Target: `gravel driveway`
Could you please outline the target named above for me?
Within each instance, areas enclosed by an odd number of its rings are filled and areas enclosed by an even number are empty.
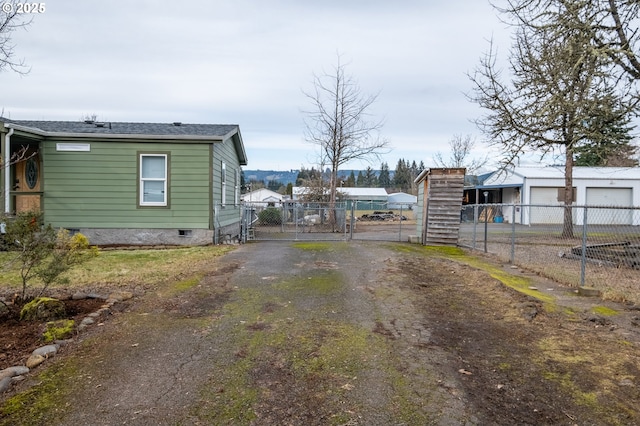
[[[242,245],[219,260],[216,272],[203,276],[198,285],[185,289],[168,286],[137,300],[130,308],[89,333],[40,374],[26,380],[21,407],[3,408],[0,424],[95,425],[350,425],[629,424],[640,421],[639,406],[637,331],[617,326],[611,318],[595,314],[582,298],[573,309],[558,309],[554,298],[541,301],[506,287],[505,282],[526,288],[541,284],[478,266],[475,259],[413,245],[366,242],[264,242]],[[567,302],[568,289],[553,288]]]

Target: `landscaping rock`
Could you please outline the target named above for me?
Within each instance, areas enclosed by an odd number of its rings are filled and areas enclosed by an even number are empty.
[[[3,378],[9,377],[9,378],[17,376],[26,374],[29,372],[29,368],[28,368],[24,366],[16,366],[14,367],[10,367],[3,370],[0,370],[0,379],[5,379]]]
[[[75,321],[71,319],[64,319],[66,320],[61,320],[49,322],[46,325],[46,329],[43,335],[45,342],[52,342],[56,340],[66,339],[72,336],[75,324]]]
[[[80,326],[85,326],[91,325],[95,323],[95,321],[93,318],[89,317],[85,317],[81,322]]]
[[[83,300],[88,298],[88,294],[83,292],[76,292],[71,296],[72,300]]]
[[[64,303],[57,299],[45,297],[39,297],[24,305],[20,313],[20,319],[29,321],[30,320],[51,321],[63,318],[66,316],[66,311]]]
[[[0,393],[2,393],[9,389],[10,386],[12,382],[12,378],[10,377],[5,377],[1,379],[0,380]]]
[[[25,364],[27,368],[32,369],[38,366],[44,362],[46,358],[44,356],[36,354],[32,354],[27,360]]]
[[[55,345],[48,345],[38,348],[31,353],[34,355],[40,355],[46,358],[52,357],[52,356],[56,355],[57,352],[59,348],[59,346],[54,344]]]
[[[133,298],[133,293],[126,291],[117,291],[112,293],[111,293],[107,299],[107,301],[111,301],[120,302]]]

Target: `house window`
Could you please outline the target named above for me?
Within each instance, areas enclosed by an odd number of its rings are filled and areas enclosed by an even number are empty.
[[[221,196],[222,200],[221,201],[221,205],[224,206],[226,205],[226,188],[227,184],[226,167],[226,163],[222,161],[221,166]]]
[[[140,154],[140,197],[139,201],[141,206],[167,206],[167,163],[168,161],[167,154]]]
[[[38,166],[37,162],[34,158],[30,158],[27,160],[25,174],[26,183],[29,189],[33,189],[36,187],[38,179]]]
[[[234,197],[234,204],[237,206],[239,202],[240,182],[240,169],[236,169],[235,172],[235,176]]]

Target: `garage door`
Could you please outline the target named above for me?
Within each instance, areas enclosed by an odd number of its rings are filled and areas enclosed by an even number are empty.
[[[563,189],[558,187],[531,187],[530,192],[530,204],[535,205],[560,206],[558,207],[530,207],[530,213],[529,224],[563,224],[564,210],[560,207],[563,203],[558,200],[558,193]]]
[[[587,206],[611,206],[632,207],[632,188],[595,188],[587,188],[586,193],[586,202]],[[588,224],[601,224],[624,225],[632,224],[632,210],[598,208],[592,209],[588,209]]]

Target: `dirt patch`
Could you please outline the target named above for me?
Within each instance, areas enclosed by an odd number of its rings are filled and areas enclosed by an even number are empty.
[[[211,424],[262,425],[302,424],[317,425],[459,424],[472,425],[596,424],[601,425],[640,424],[638,336],[618,319],[624,314],[613,306],[602,308],[600,299],[575,299],[556,288],[557,297],[533,298],[534,288],[545,284],[506,274],[501,265],[482,266],[479,259],[405,244],[373,243],[330,243],[303,245],[276,242],[246,245],[220,259],[221,267],[193,280],[171,283],[134,301],[129,311],[112,319],[73,353],[55,359],[48,374],[33,378],[31,394],[23,389],[11,406],[15,411],[0,412],[0,424],[26,424],[26,420],[41,419],[61,425],[90,424]],[[46,403],[47,392],[38,389],[55,389],[55,401]]]
[[[45,344],[42,334],[45,330],[46,322],[40,321],[20,321],[18,308],[10,304],[9,308],[0,309],[0,370],[8,367],[22,365],[35,349]],[[63,301],[67,315],[65,319],[74,319],[77,325],[88,314],[96,311],[104,304],[104,300],[96,299],[91,299],[73,300],[69,299]]]

